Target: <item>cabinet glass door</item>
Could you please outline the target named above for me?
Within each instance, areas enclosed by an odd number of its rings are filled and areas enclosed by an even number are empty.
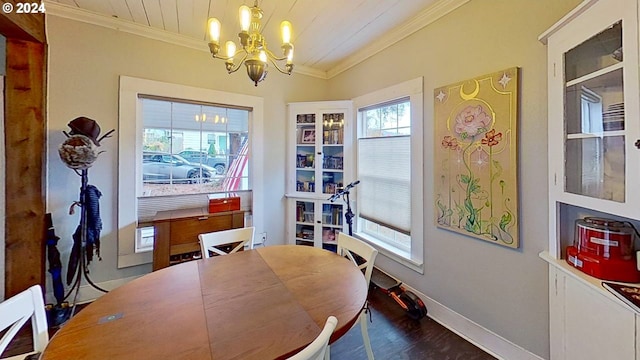
[[[337,238],[339,233],[343,228],[343,204],[327,203],[322,203],[322,247],[327,250],[333,251],[337,251]]]
[[[311,201],[296,201],[296,216],[295,229],[296,245],[303,245],[314,246],[315,232],[315,203]]]
[[[315,152],[316,140],[316,115],[312,113],[310,114],[296,114],[296,192],[307,192],[312,193],[316,191],[316,181],[315,177],[316,159]]]
[[[341,112],[337,113],[322,113],[322,152],[323,156],[322,173],[323,194],[333,194],[337,192],[338,188],[342,187],[344,182],[343,170],[344,156],[344,124],[345,114]]]
[[[621,20],[564,54],[565,96],[565,192],[618,202],[625,203],[625,117],[623,72],[622,23]]]

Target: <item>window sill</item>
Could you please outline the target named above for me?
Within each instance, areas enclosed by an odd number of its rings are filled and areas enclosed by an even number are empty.
[[[374,246],[379,252],[379,253],[420,274],[424,274],[424,268],[422,260],[413,259],[409,252],[399,249],[366,234],[362,233],[355,233],[354,236]]]

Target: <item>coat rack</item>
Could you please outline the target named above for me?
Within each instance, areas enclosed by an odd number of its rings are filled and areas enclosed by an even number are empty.
[[[81,209],[80,214],[80,222],[79,226],[80,234],[79,244],[76,244],[75,234],[71,257],[77,256],[75,268],[69,267],[67,274],[67,284],[74,278],[76,279],[65,297],[65,300],[70,294],[75,292],[73,300],[73,307],[70,316],[74,315],[79,291],[83,277],[89,285],[102,292],[107,293],[108,291],[103,289],[94,283],[89,276],[89,272],[88,265],[90,260],[87,253],[88,225],[88,218],[89,204],[87,200],[88,178],[88,168],[80,171],[75,170],[81,178],[81,182],[80,197],[78,202],[73,205],[79,205]]]
[[[111,135],[115,130],[114,128],[98,139],[100,127],[94,120],[84,117],[78,117],[67,124],[71,129],[70,133],[62,132],[67,136],[67,140],[59,147],[59,155],[63,162],[81,177],[81,183],[79,200],[74,202],[68,212],[73,215],[75,205],[80,207],[80,223],[73,235],[74,244],[71,251],[67,273],[67,285],[71,286],[64,298],[65,300],[73,293],[73,305],[69,317],[74,315],[80,287],[83,279],[93,288],[102,292],[109,292],[95,284],[90,278],[88,265],[93,258],[94,249],[96,249],[96,256],[101,260],[99,252],[99,238],[102,225],[99,214],[99,203],[100,191],[94,186],[88,184],[88,170],[101,152],[97,150],[101,140]]]

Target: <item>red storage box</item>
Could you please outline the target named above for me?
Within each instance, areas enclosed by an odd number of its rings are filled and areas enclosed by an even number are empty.
[[[213,213],[226,212],[231,211],[240,210],[240,197],[225,197],[210,195],[209,198],[209,213]]]

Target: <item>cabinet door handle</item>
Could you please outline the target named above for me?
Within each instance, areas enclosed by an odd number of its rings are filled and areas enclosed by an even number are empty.
[[[208,218],[208,216],[202,216],[204,217],[199,217],[198,220],[207,220]]]
[[[635,144],[636,148],[640,149],[640,139],[636,140]]]

